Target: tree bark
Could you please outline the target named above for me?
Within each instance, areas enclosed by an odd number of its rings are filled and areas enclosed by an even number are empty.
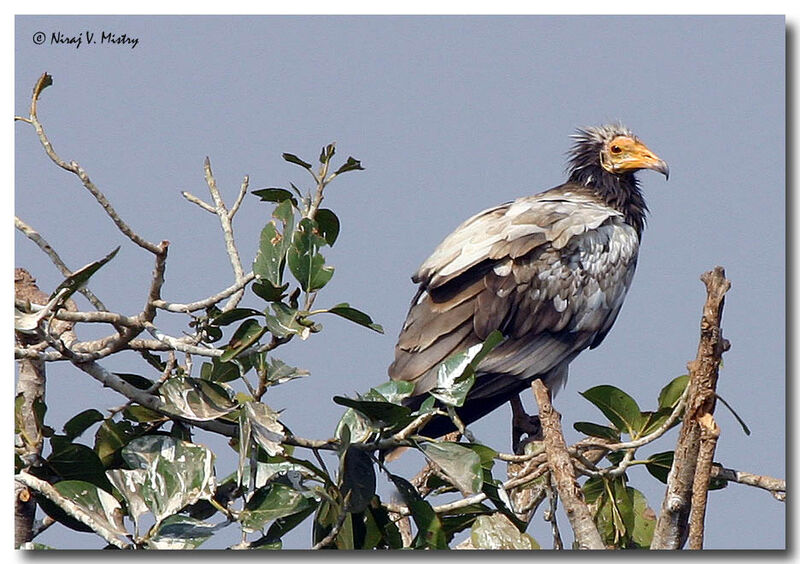
[[[694,483],[705,480],[706,488],[710,469],[702,471],[706,477],[699,476],[697,463],[701,445],[701,418],[713,415],[716,399],[716,386],[722,353],[729,349],[730,343],[722,337],[721,322],[725,294],[730,288],[730,283],[725,277],[724,269],[718,266],[712,271],[704,273],[700,278],[706,286],[707,294],[700,325],[700,337],[696,359],[688,363],[689,379],[689,389],[686,409],[664,498],[651,545],[651,549],[677,549],[683,546],[689,533],[688,525],[692,506],[692,492]],[[703,535],[697,528],[703,524],[696,514],[694,522],[696,534]],[[704,504],[698,511],[704,511]]]

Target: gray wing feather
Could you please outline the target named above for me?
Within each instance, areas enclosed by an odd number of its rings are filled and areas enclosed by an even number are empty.
[[[555,196],[547,193],[525,198],[486,210],[463,223],[437,247],[412,278],[421,285],[398,341],[395,361],[389,369],[390,378],[415,382],[415,394],[422,394],[436,385],[435,366],[450,355],[482,341],[492,331],[499,328],[507,337],[480,365],[471,398],[494,396],[519,385],[519,381],[547,374],[564,380],[568,364],[582,349],[599,344],[617,317],[633,275],[638,251],[638,235],[620,213],[587,195],[563,192]],[[481,374],[493,375],[481,381]]]

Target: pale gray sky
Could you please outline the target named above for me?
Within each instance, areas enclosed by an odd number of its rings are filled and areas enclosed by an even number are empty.
[[[651,214],[642,242],[638,272],[617,324],[599,349],[585,352],[572,364],[570,380],[556,400],[570,441],[577,439],[572,422],[603,419],[577,392],[607,382],[634,394],[642,407],[653,406],[659,390],[695,357],[704,288],[698,276],[719,263],[732,281],[722,327],[733,348],[725,355],[718,392],[745,418],[753,433],[747,438],[725,408],[716,409],[722,432],[716,459],[732,468],[785,478],[785,30],[783,17],[95,17],[16,17],[15,113],[26,113],[33,83],[46,70],[55,82],[42,96],[39,114],[58,153],[79,162],[129,223],[148,239],[172,241],[164,295],[170,301],[191,301],[232,283],[217,219],[181,198],[182,189],[205,198],[202,164],[206,154],[230,203],[246,173],[253,188],[307,184],[306,174],[280,159],[283,151],[314,160],[323,144],[336,140],[338,155],[360,158],[366,171],[347,174],[331,185],[326,202],[343,221],[340,238],[326,256],[337,272],[316,303],[321,306],[347,301],[372,315],[387,331],[383,336],[338,319],[325,319],[323,333],[277,350],[279,359],[311,370],[311,377],[276,388],[264,398],[299,436],[329,437],[343,409],[331,401],[332,395],[361,393],[383,381],[414,288],[409,277],[447,233],[467,217],[487,207],[557,185],[564,180],[565,156],[574,127],[622,120],[671,166],[670,180],[645,172],[640,175]],[[123,244],[120,254],[92,280],[92,289],[111,308],[132,314],[140,310],[152,268],[150,256],[127,243],[73,176],[51,165],[30,126],[16,124],[16,214],[39,230],[74,269]],[[784,548],[786,508],[761,491],[733,484],[710,495],[707,548]],[[52,366],[48,379],[49,425],[59,428],[68,417],[102,400],[107,408],[123,402],[76,370]],[[249,266],[268,208],[250,196],[234,223],[241,255]],[[56,270],[29,241],[17,234],[15,263],[32,271],[47,292],[61,280]],[[479,440],[509,450],[509,410],[505,406],[473,427]],[[74,36],[87,31],[136,37],[137,47],[102,44],[50,44],[52,33]],[[97,537],[53,527],[40,540],[58,547],[98,547]],[[631,480],[658,509],[663,487],[638,467],[628,472]],[[148,369],[132,354],[105,362],[113,370],[144,373]],[[231,527],[203,546],[222,547],[237,542]],[[158,326],[177,334],[184,326],[162,313]],[[233,454],[218,459],[218,476],[235,469]],[[290,536],[290,547],[308,545],[308,530]],[[549,546],[548,529],[537,522],[531,532]],[[411,475],[417,459],[397,462],[398,472]],[[672,449],[675,431],[651,452]],[[227,447],[217,439],[207,443],[221,454]],[[37,31],[46,34],[43,46],[33,42]]]

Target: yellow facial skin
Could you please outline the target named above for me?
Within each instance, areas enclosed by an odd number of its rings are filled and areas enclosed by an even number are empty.
[[[645,145],[637,139],[626,136],[618,136],[606,144],[601,153],[601,164],[606,171],[615,174],[619,174],[644,169],[650,169],[661,173],[669,178],[669,168],[666,162],[662,160]]]

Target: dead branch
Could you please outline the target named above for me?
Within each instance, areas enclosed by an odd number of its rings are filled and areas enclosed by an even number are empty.
[[[731,345],[722,337],[721,322],[725,293],[730,289],[730,282],[726,279],[723,267],[716,267],[713,271],[705,272],[700,278],[706,286],[707,296],[702,315],[700,337],[696,359],[688,364],[689,378],[687,404],[682,426],[675,452],[673,465],[669,475],[667,489],[657,521],[651,549],[676,549],[683,545],[688,534],[689,515],[692,510],[692,488],[696,481],[701,441],[701,427],[699,420],[706,414],[713,415],[716,397],[716,386],[722,353]],[[696,530],[702,525],[695,520],[695,535],[702,537],[702,530]],[[704,470],[706,485],[708,481],[708,471]]]
[[[556,488],[559,494],[579,547],[585,549],[601,550],[605,548],[590,511],[583,498],[582,491],[575,478],[574,468],[561,429],[560,417],[551,404],[548,390],[540,379],[535,379],[531,385],[538,405],[548,463],[553,476]]]

